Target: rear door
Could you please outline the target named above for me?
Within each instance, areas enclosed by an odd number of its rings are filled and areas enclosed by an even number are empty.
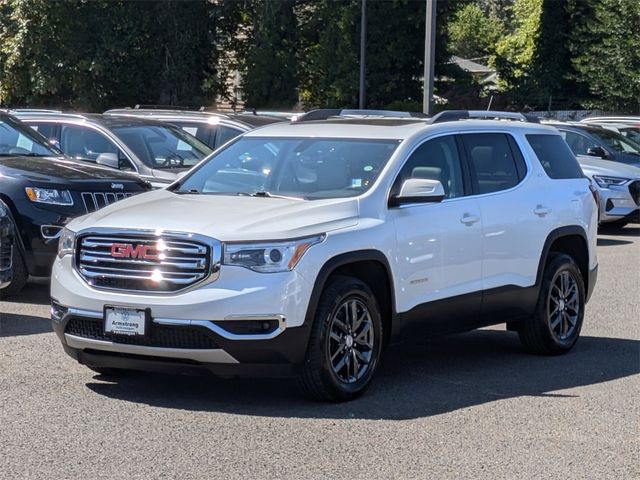
[[[482,229],[483,261],[483,291],[506,287],[522,287],[534,284],[541,249],[553,223],[554,199],[549,197],[549,193],[535,186],[535,182],[523,182],[530,170],[516,141],[510,134],[487,132],[461,135],[471,170],[474,196],[479,205],[483,222]]]

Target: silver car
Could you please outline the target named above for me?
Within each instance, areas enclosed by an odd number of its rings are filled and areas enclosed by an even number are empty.
[[[577,155],[577,158],[586,176],[590,178],[598,190],[600,198],[600,224],[610,223],[622,226],[630,222],[638,222],[640,218],[640,168],[635,167],[590,156]]]

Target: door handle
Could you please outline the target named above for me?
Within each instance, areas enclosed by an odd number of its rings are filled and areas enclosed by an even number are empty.
[[[480,219],[479,217],[468,213],[465,213],[460,220],[460,222],[466,225],[470,226],[479,221]]]
[[[550,213],[551,213],[551,209],[548,208],[540,204],[539,203],[533,211],[533,213],[541,217],[543,217]]]

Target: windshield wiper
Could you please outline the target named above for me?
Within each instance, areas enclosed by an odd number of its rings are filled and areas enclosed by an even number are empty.
[[[202,193],[198,190],[194,188],[191,189],[186,191],[177,189],[173,191],[175,192],[173,193],[180,194],[198,194]]]
[[[273,194],[267,191],[257,191],[248,195],[255,197],[277,198],[302,200],[305,198],[301,197],[293,196],[281,195]]]

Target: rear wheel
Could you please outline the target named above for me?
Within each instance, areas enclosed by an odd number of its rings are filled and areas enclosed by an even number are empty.
[[[21,291],[25,285],[29,277],[28,271],[22,255],[18,246],[15,240],[14,241],[12,252],[12,276],[11,283],[0,291],[0,298],[10,297],[15,295]]]
[[[315,315],[305,361],[298,379],[298,385],[304,394],[314,399],[325,401],[346,401],[357,397],[363,393],[369,385],[378,365],[381,351],[383,330],[380,309],[371,290],[364,282],[352,277],[337,276],[330,279],[321,296]]]
[[[533,316],[524,323],[519,331],[520,340],[527,349],[533,353],[550,355],[561,354],[570,350],[577,342],[583,322],[585,303],[585,292],[583,279],[580,271],[573,259],[569,255],[556,253],[551,258],[545,267],[536,310]]]

